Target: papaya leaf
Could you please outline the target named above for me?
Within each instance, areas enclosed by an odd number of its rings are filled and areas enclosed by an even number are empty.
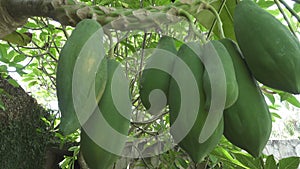
[[[290,157],[286,158],[279,160],[279,169],[297,169],[299,166],[300,161],[300,157]]]

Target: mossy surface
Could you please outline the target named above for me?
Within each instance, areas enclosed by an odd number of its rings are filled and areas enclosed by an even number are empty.
[[[44,168],[46,148],[53,136],[48,130],[48,126],[42,119],[42,117],[46,117],[50,114],[42,107],[27,93],[20,87],[14,87],[5,80],[0,77],[0,88],[4,91],[0,95],[0,99],[4,102],[5,110],[0,109],[0,155],[1,169],[31,169],[33,168],[40,169]]]

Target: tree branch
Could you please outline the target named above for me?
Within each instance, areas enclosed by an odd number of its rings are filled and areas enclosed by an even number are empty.
[[[5,6],[9,13],[9,14],[15,18],[23,17],[38,16],[47,16],[48,12],[54,9],[51,3],[53,1],[51,0],[2,0],[0,1],[4,2]]]
[[[122,30],[145,30],[151,28],[157,28],[164,24],[168,24],[177,23],[179,19],[179,9],[182,9],[195,16],[202,1],[196,0],[192,2],[187,1],[177,2],[167,6],[154,6],[137,10],[121,8],[115,8],[100,6],[89,6],[84,4],[70,3],[70,0],[5,0],[1,0],[3,6],[13,18],[38,16],[45,17],[50,17],[64,25],[74,26],[83,19],[96,19],[102,26],[106,25],[105,27],[109,29]]]

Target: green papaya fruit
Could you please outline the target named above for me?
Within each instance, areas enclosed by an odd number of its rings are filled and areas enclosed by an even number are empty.
[[[243,0],[237,6],[234,15],[234,29],[237,41],[247,64],[253,75],[258,81],[269,87],[295,94],[300,94],[300,77],[298,73],[300,72],[300,45],[299,41],[282,23],[269,13],[261,8],[252,1],[248,0]]]
[[[220,74],[217,69],[216,71],[212,70],[211,75],[209,75],[207,70],[204,71],[203,80],[203,85],[206,98],[206,104],[205,106],[207,110],[208,110],[211,104],[211,85],[210,81],[213,80],[215,81],[214,85],[219,89],[217,90],[226,90],[226,97],[225,108],[229,108],[230,106],[234,104],[237,99],[238,95],[238,87],[236,79],[235,72],[231,58],[225,47],[223,46],[221,42],[215,40],[208,42],[205,46],[211,45],[215,48],[217,56],[220,60],[223,67],[222,73],[224,70],[225,76],[225,82],[226,86],[224,86],[220,83],[218,83],[219,80],[221,75]],[[212,60],[211,56],[204,56],[207,58]],[[212,69],[216,69],[216,65],[214,65]],[[215,61],[213,64],[216,64]],[[210,55],[212,54],[207,54]]]
[[[56,75],[56,83],[58,102],[59,108],[61,112],[61,117],[60,130],[65,134],[69,134],[80,128],[81,124],[83,124],[93,112],[98,103],[90,100],[97,98],[99,102],[105,88],[107,75],[106,62],[100,62],[100,60],[104,58],[103,43],[101,40],[103,33],[100,25],[95,20],[85,19],[78,24],[67,41],[60,53]]]
[[[95,111],[85,124],[83,126],[81,130],[81,135],[80,150],[89,168],[94,169],[107,169],[116,161],[118,157],[121,153],[125,145],[126,139],[128,132],[130,124],[130,120],[131,106],[129,95],[129,83],[126,78],[124,73],[119,65],[120,65],[116,60],[109,59],[107,64],[108,68],[108,77],[106,87],[102,97],[99,104],[99,109]]]
[[[230,55],[232,59],[236,74],[236,78],[239,86],[239,93],[237,101],[229,108],[224,111],[224,134],[227,139],[232,143],[237,146],[249,152],[253,157],[259,157],[268,140],[271,132],[272,124],[271,116],[263,95],[258,85],[252,76],[241,55],[238,50],[237,46],[231,41],[227,39],[224,39],[220,41],[226,48]]]
[[[168,95],[168,90],[170,78],[170,72],[172,71],[174,59],[177,51],[173,38],[168,36],[164,36],[160,38],[160,39],[156,48],[153,53],[149,58],[146,63],[145,68],[142,73],[139,86],[139,92],[142,104],[143,104],[148,112],[154,115],[159,113],[167,104],[167,100],[166,96]],[[161,68],[165,69],[165,71],[160,69]],[[174,56],[172,57],[172,53]],[[154,67],[158,67],[157,69]]]
[[[168,97],[170,113],[170,123],[171,127],[170,131],[175,143],[178,143],[181,148],[186,151],[194,162],[199,162],[216,146],[223,134],[223,117],[212,135],[205,141],[201,143],[199,141],[199,137],[208,115],[204,108],[205,100],[202,81],[204,68],[201,60],[198,56],[202,54],[201,44],[196,42],[184,44],[180,47],[177,55],[178,57],[175,61],[169,88],[169,93]]]

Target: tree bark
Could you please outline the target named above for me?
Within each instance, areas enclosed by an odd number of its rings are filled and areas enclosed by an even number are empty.
[[[2,0],[2,5],[6,7],[7,10],[8,8],[8,13],[15,18],[25,17],[36,16],[42,16],[47,17],[48,12],[53,10],[54,9],[51,3],[53,1],[51,0]]]
[[[21,169],[44,168],[46,148],[50,142],[54,137],[53,133],[49,131],[49,126],[45,122],[40,119],[44,116],[47,120],[50,114],[43,108],[29,95],[20,87],[15,87],[0,76],[0,87],[2,91],[0,95],[0,99],[4,104],[5,110],[0,109],[0,153],[1,169]]]
[[[27,17],[20,17],[16,18],[16,17],[10,15],[7,9],[8,9],[5,4],[8,2],[5,0],[0,0],[0,38],[2,38],[6,35],[12,32],[17,29],[17,28],[22,26],[26,23],[27,19]]]

